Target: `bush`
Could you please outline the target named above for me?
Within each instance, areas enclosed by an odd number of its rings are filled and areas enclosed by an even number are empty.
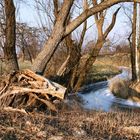
[[[125,80],[118,78],[116,78],[112,80],[109,82],[109,87],[110,91],[115,95],[113,96],[119,97],[125,99],[127,99],[129,96],[129,91],[128,93],[129,89],[129,82]]]

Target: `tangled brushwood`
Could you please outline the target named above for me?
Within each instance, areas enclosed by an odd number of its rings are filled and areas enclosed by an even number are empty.
[[[3,108],[7,107],[11,107],[19,109],[23,109],[31,111],[32,110],[36,108],[36,109],[43,108],[48,109],[53,111],[57,111],[57,109],[55,105],[54,104],[54,100],[60,100],[64,99],[64,95],[66,90],[66,88],[56,83],[50,81],[42,76],[38,75],[30,70],[29,69],[25,69],[17,72],[14,72],[6,76],[2,76],[1,78],[0,91],[0,107]]]

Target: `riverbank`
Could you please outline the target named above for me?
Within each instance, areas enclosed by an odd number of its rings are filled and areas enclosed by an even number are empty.
[[[95,63],[95,65],[94,63],[88,75],[85,80],[85,84],[87,85],[93,83],[99,82],[102,81],[106,81],[111,78],[120,73],[121,73],[121,71],[117,66],[107,65],[105,63],[103,64],[99,64]]]
[[[136,93],[137,92],[132,91],[130,87],[131,81],[130,83],[131,77],[131,70],[127,67],[120,66],[119,68],[122,72],[107,81],[104,81],[91,84],[83,87],[79,93],[78,95],[83,99],[83,103],[82,104],[83,108],[93,110],[93,109],[98,110],[102,110],[107,112],[114,111],[114,106],[116,106],[120,108],[136,108],[140,109],[139,95],[138,97]]]
[[[89,73],[85,81],[86,86],[87,85],[93,83],[99,82],[101,81],[105,81],[115,76],[116,75],[120,74],[122,71],[123,70],[119,69],[120,66],[129,67],[130,65],[130,55],[128,54],[120,53],[116,53],[118,54],[110,55],[102,55],[98,56]]]
[[[113,112],[107,112],[88,110],[84,109],[78,104],[77,100],[73,102],[71,98],[69,101],[65,100],[64,102],[58,102],[56,106],[59,108],[57,113],[53,113],[46,110],[42,112],[38,112],[36,109],[32,112],[27,113],[23,111],[8,109],[7,110],[3,109],[0,110],[0,139],[5,140],[18,140],[22,139],[27,140],[81,140],[106,139],[114,140],[135,139],[140,139],[140,125],[139,108],[119,108],[116,105],[114,109],[113,107]],[[107,84],[105,80],[105,83],[102,83],[102,88],[106,87]],[[94,85],[94,89],[98,90],[99,86]],[[104,69],[104,67],[110,69],[104,65],[100,70]],[[94,102],[91,97],[92,102]],[[96,100],[98,103],[100,101]],[[104,70],[106,73],[106,69]],[[106,101],[105,99],[102,100]]]
[[[122,73],[118,75],[117,75],[111,79],[109,81],[109,88],[110,90],[113,94],[115,96],[118,98],[125,99],[129,101],[131,101],[140,106],[140,91],[139,89],[140,85],[139,81],[132,82],[131,79],[132,78],[131,69],[127,67],[120,67],[121,70],[122,68]]]

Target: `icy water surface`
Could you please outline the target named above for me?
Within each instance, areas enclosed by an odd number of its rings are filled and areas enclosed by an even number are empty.
[[[109,89],[108,84],[117,78],[128,80],[132,79],[131,78],[130,72],[131,73],[129,69],[125,67],[120,67],[120,68],[122,71],[122,73],[118,75],[107,81],[100,82],[89,85],[84,88],[83,91],[78,94],[84,101],[83,107],[87,109],[93,109],[106,111],[110,111],[112,110],[112,106],[115,105],[122,107],[130,108],[135,107],[140,107],[140,104],[132,101],[119,98],[117,98],[114,96],[113,95]]]

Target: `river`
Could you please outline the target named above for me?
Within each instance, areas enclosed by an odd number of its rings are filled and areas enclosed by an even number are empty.
[[[109,83],[113,81],[111,80],[115,80],[115,78],[125,79],[126,80],[130,80],[131,78],[131,72],[129,68],[123,67],[119,67],[122,71],[122,73],[117,75],[116,76],[112,78],[107,81],[99,82],[92,84],[89,85],[83,88],[83,89],[78,95],[83,99],[83,103],[82,106],[86,109],[90,109],[106,111],[112,111],[113,107],[116,106],[128,108],[128,107],[131,108],[135,107],[140,108],[140,104],[129,100],[118,98],[115,97],[111,92],[109,88]]]

